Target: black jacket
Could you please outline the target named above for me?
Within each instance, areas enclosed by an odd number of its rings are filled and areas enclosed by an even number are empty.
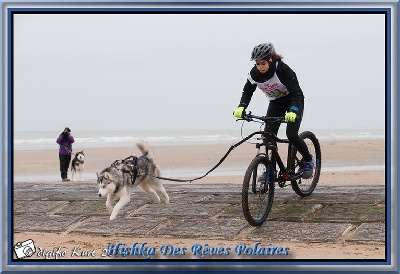
[[[270,68],[267,72],[263,74],[259,72],[255,65],[250,71],[250,75],[253,80],[260,83],[265,82],[274,76],[275,71],[277,76],[283,85],[285,85],[288,91],[289,91],[288,95],[282,97],[271,101],[275,104],[280,104],[289,106],[294,106],[300,109],[300,105],[304,96],[299,84],[297,77],[294,71],[286,64],[282,61],[276,61],[270,64]],[[253,94],[257,87],[257,84],[252,85],[248,79],[244,86],[242,96],[240,102],[239,107],[247,108],[251,100]],[[275,62],[279,62],[278,63],[277,67]]]

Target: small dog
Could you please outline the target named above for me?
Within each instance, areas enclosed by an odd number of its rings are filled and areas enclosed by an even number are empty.
[[[79,175],[79,180],[82,181],[83,181],[82,176],[82,174],[84,167],[85,156],[83,150],[76,153],[74,158],[71,163],[72,181],[75,181],[74,176],[75,178],[76,173],[80,174]]]
[[[124,160],[116,160],[113,164],[97,174],[98,192],[99,197],[107,195],[106,207],[111,213],[110,220],[115,220],[121,208],[130,202],[131,195],[133,191],[134,187],[139,187],[144,191],[152,195],[156,203],[160,203],[161,200],[156,191],[160,192],[163,198],[163,203],[169,203],[169,197],[161,181],[153,176],[160,176],[160,169],[154,162],[152,153],[151,153],[149,145],[144,141],[140,141],[136,145],[142,153],[142,156],[135,158],[135,162],[133,167],[132,162],[128,162]],[[112,203],[116,197],[120,197],[117,203],[113,208]],[[131,171],[135,169],[135,173]]]

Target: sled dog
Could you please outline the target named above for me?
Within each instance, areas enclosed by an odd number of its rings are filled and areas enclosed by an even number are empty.
[[[151,152],[150,147],[145,141],[141,140],[136,145],[142,153],[140,157],[131,156],[123,160],[118,160],[97,174],[98,193],[99,197],[107,196],[106,207],[111,214],[110,220],[114,220],[117,216],[122,207],[123,207],[130,202],[132,192],[135,187],[139,187],[145,192],[149,193],[154,199],[156,203],[160,203],[161,200],[156,191],[158,191],[161,195],[164,203],[169,203],[169,197],[165,189],[160,180],[153,176],[160,176],[160,169],[154,162],[153,155]],[[119,196],[119,200],[113,208],[112,202]]]
[[[85,157],[83,150],[76,153],[74,158],[71,163],[72,181],[75,181],[75,175],[79,174],[79,180],[82,181],[83,181],[82,177],[82,173],[84,168]]]

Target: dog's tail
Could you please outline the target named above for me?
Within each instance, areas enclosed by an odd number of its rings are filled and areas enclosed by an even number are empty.
[[[148,143],[144,140],[139,140],[136,145],[139,149],[142,152],[143,156],[147,156],[147,157],[152,159],[154,156]]]

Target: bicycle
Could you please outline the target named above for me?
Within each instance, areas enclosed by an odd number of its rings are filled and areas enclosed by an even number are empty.
[[[287,186],[286,183],[290,182],[292,188],[296,194],[302,197],[306,197],[314,191],[319,179],[321,167],[321,150],[319,142],[314,133],[307,131],[298,134],[306,143],[315,163],[314,165],[313,176],[309,179],[302,179],[302,168],[303,160],[301,155],[288,139],[281,139],[268,130],[271,123],[286,123],[284,117],[275,117],[255,116],[250,113],[244,114],[240,120],[244,120],[249,122],[257,120],[264,124],[264,130],[254,132],[245,138],[247,140],[256,135],[261,135],[256,144],[257,153],[255,157],[251,162],[245,173],[242,190],[242,205],[244,216],[250,225],[254,226],[258,226],[262,225],[269,215],[273,202],[275,190],[275,182],[282,188]],[[288,144],[287,164],[286,168],[283,162],[278,151],[278,143],[283,143]],[[265,147],[265,153],[261,151],[261,147]],[[279,168],[279,174],[276,169],[276,163]]]

